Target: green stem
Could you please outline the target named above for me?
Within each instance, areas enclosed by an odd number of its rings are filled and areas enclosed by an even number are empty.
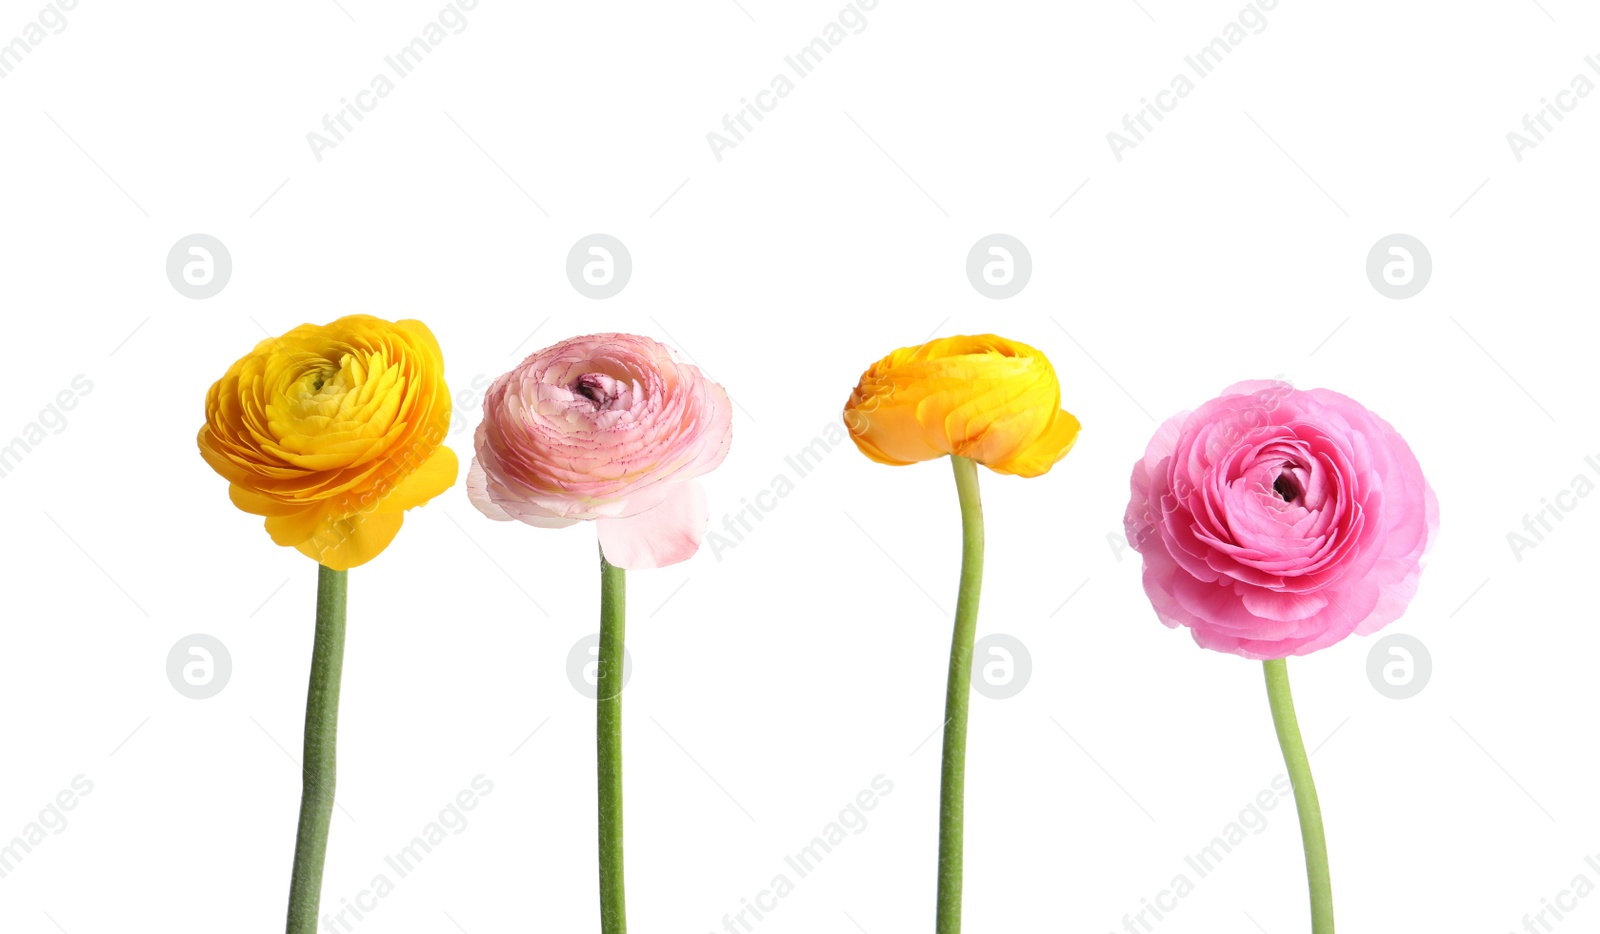
[[[335,801],[337,720],[345,635],[347,595],[347,571],[334,571],[319,564],[315,636],[306,708],[303,761],[303,785],[287,921],[287,934],[315,934],[318,927],[319,902],[329,828]]]
[[[596,683],[600,893],[602,934],[626,934],[624,867],[622,745],[622,691],[624,679],[625,637],[625,570],[610,564],[601,552],[601,612],[599,656]]]
[[[1310,896],[1313,934],[1334,934],[1333,904],[1326,841],[1318,798],[1293,704],[1286,663],[1283,658],[1264,661],[1265,676],[1274,725],[1294,792],[1303,841]]]
[[[961,925],[965,758],[972,661],[983,568],[984,536],[976,461],[960,456],[951,456],[960,504],[963,534],[963,555],[948,677],[941,781],[939,867],[936,922],[936,934],[959,934]]]

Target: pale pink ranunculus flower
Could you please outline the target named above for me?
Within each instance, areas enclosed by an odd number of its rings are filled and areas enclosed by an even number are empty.
[[[696,552],[707,528],[708,502],[696,478],[720,465],[731,445],[731,405],[725,390],[694,366],[679,361],[667,347],[647,337],[612,333],[570,339],[535,353],[495,381],[486,394],[468,481],[469,498],[485,516],[552,529],[595,519],[602,549],[609,563],[627,569],[660,567],[684,561]]]
[[[1124,519],[1129,541],[1144,556],[1143,584],[1160,620],[1170,627],[1187,626],[1200,646],[1256,659],[1272,659],[1311,653],[1356,633],[1369,635],[1400,616],[1416,591],[1422,556],[1438,527],[1438,503],[1408,445],[1388,423],[1346,396],[1324,389],[1301,391],[1279,381],[1239,382],[1195,411],[1178,415],[1161,426],[1131,474],[1132,495]]]

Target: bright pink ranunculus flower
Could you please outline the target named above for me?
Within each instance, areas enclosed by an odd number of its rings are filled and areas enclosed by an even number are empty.
[[[1368,635],[1399,617],[1415,593],[1423,554],[1438,526],[1438,504],[1410,448],[1388,423],[1347,397],[1325,389],[1297,390],[1283,382],[1240,382],[1194,412],[1177,415],[1160,427],[1131,476],[1132,497],[1124,519],[1129,541],[1144,557],[1143,585],[1160,619],[1169,627],[1188,626],[1199,646],[1257,659],[1303,655],[1334,644],[1354,632]]]
[[[678,361],[667,347],[647,337],[623,334],[600,334],[570,339],[535,353],[495,381],[484,398],[484,418],[475,436],[476,454],[468,476],[469,498],[487,517],[550,528],[596,519],[602,549],[609,563],[628,569],[660,567],[684,561],[697,551],[707,525],[708,507],[704,492],[694,479],[721,464],[731,445],[731,406],[726,392],[694,366]]]

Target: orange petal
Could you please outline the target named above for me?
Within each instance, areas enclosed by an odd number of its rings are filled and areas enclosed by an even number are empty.
[[[986,465],[997,473],[1010,474],[1026,477],[1036,477],[1047,472],[1070,451],[1077,439],[1080,429],[1080,424],[1075,416],[1063,410],[1057,415],[1049,430],[1039,439],[1006,463]]]
[[[268,516],[265,521],[265,528],[275,543],[281,546],[296,547],[310,539],[325,523],[325,513],[322,505],[318,504],[290,514]]]
[[[380,501],[375,512],[380,513],[397,513],[426,503],[455,485],[459,470],[458,458],[450,448],[440,447],[419,467],[411,473]]]

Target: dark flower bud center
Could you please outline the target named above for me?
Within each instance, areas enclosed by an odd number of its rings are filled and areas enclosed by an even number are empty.
[[[602,409],[617,399],[616,381],[601,373],[590,373],[580,376],[573,386],[573,391]]]

